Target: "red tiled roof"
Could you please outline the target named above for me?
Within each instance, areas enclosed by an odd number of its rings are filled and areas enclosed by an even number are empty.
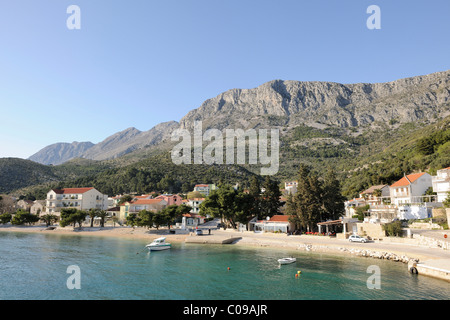
[[[290,221],[288,220],[290,216],[291,215],[274,215],[274,217],[273,215],[269,221],[274,222],[286,222]]]
[[[131,203],[132,204],[144,205],[145,204],[155,204],[160,202],[164,200],[162,199],[141,199],[137,200]]]
[[[407,176],[402,178],[396,182],[392,185],[389,187],[396,187],[407,186],[411,183],[415,181],[419,178],[425,174],[425,172],[421,172],[423,173],[418,173],[407,175]]]
[[[53,189],[54,192],[58,194],[81,194],[93,189],[94,189],[93,187],[90,187],[86,188],[71,188],[57,189]]]

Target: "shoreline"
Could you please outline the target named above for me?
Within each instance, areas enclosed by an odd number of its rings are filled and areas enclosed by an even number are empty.
[[[50,235],[60,235],[106,237],[133,240],[146,240],[151,241],[162,236],[166,237],[168,242],[181,243],[187,242],[187,238],[195,238],[199,244],[217,243],[217,241],[232,238],[239,238],[230,245],[245,247],[307,251],[335,255],[347,255],[360,257],[384,259],[407,264],[409,270],[410,264],[419,265],[430,269],[432,265],[442,265],[443,275],[429,274],[422,272],[420,274],[432,276],[436,278],[449,281],[450,265],[450,252],[443,249],[397,243],[379,243],[375,242],[361,243],[352,243],[348,241],[334,238],[303,236],[289,236],[282,234],[257,234],[249,232],[241,232],[234,230],[212,230],[211,235],[193,236],[189,234],[169,234],[167,229],[145,229],[141,227],[107,227],[103,228],[95,227],[84,227],[80,230],[76,230],[72,227],[63,228],[59,227],[53,230],[45,230],[46,226],[0,226],[0,232],[13,232],[32,233]]]

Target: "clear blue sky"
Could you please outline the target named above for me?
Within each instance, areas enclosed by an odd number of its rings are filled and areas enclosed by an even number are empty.
[[[231,88],[253,88],[273,79],[309,81],[332,81],[344,83],[369,82],[383,82],[450,69],[450,0],[413,1],[395,0],[239,0],[107,0],[16,0],[0,2],[0,116],[0,157],[28,157],[47,145],[58,142],[87,141],[97,143],[114,133],[130,127],[146,130],[163,121],[179,120],[189,111],[200,106],[203,101]],[[68,30],[66,8],[73,3],[81,8],[81,30]],[[381,8],[381,30],[368,30],[366,8],[373,3]]]

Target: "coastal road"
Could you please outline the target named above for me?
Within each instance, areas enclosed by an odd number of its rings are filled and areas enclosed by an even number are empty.
[[[405,255],[412,258],[417,258],[421,260],[436,259],[450,259],[450,251],[437,248],[429,248],[429,247],[398,243],[389,243],[375,242],[371,241],[367,243],[360,243],[350,242],[347,240],[317,236],[287,236],[284,234],[270,234],[266,233],[262,234],[249,232],[240,232],[228,229],[226,230],[213,230],[212,235],[229,236],[239,236],[243,238],[235,244],[249,245],[283,247],[296,249],[300,246],[311,245],[315,247],[319,246],[324,251],[334,251],[340,248],[353,248],[363,250],[365,249],[374,251],[389,252],[399,255]]]

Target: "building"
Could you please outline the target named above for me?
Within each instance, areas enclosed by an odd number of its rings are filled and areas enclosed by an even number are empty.
[[[437,193],[437,202],[442,202],[449,196],[450,188],[450,167],[449,167],[437,171],[437,176],[433,176],[432,179],[432,183],[433,191]]]
[[[254,232],[260,232],[283,233],[290,233],[295,231],[295,224],[289,221],[289,215],[275,215],[270,218],[265,220],[258,220],[250,222],[250,231],[252,228]]]
[[[216,189],[216,188],[215,184],[198,184],[194,186],[194,191],[197,191],[201,193],[206,197],[209,196],[210,192]]]
[[[432,180],[431,176],[427,173],[421,172],[423,173],[418,173],[406,175],[402,178],[390,186],[390,191],[391,203],[397,205],[397,206],[406,204],[423,203],[424,201],[424,195],[428,188],[432,187]]]
[[[191,207],[192,208],[190,212],[191,214],[195,215],[199,215],[200,209],[200,204],[206,199],[204,198],[196,198],[192,199],[188,199],[188,201],[187,205]]]
[[[129,202],[126,202],[120,205],[120,209],[119,220],[125,220],[129,214],[134,213],[138,213],[143,210],[151,211],[156,212],[160,211],[167,206],[167,202],[163,199],[142,199],[133,201]]]
[[[350,218],[357,214],[356,209],[356,208],[367,205],[367,204],[364,198],[360,197],[362,198],[354,198],[351,200],[346,201],[344,202],[345,212],[345,217]]]
[[[31,206],[35,203],[31,200],[27,200],[21,199],[23,200],[19,200],[16,204],[17,209],[25,210],[26,211],[30,212]]]
[[[86,188],[76,188],[54,189],[50,190],[47,194],[46,203],[46,214],[53,214],[59,216],[61,209],[68,208],[74,208],[80,210],[98,209],[102,210],[106,210],[108,206],[108,196],[101,193],[94,188],[90,187]]]
[[[297,192],[298,182],[299,181],[289,181],[285,182],[285,189],[288,194],[295,194]]]
[[[390,190],[389,185],[374,185],[360,193],[360,198],[364,198],[367,202],[367,203],[371,205],[374,204],[381,204],[385,201],[388,200],[390,203]]]
[[[168,206],[173,205],[179,205],[183,204],[183,201],[182,197],[177,194],[173,195],[174,194],[165,194],[158,196],[154,199],[162,199],[166,201]]]
[[[30,208],[30,213],[37,215],[41,215],[40,214],[45,212],[46,210],[46,200],[36,200]]]

